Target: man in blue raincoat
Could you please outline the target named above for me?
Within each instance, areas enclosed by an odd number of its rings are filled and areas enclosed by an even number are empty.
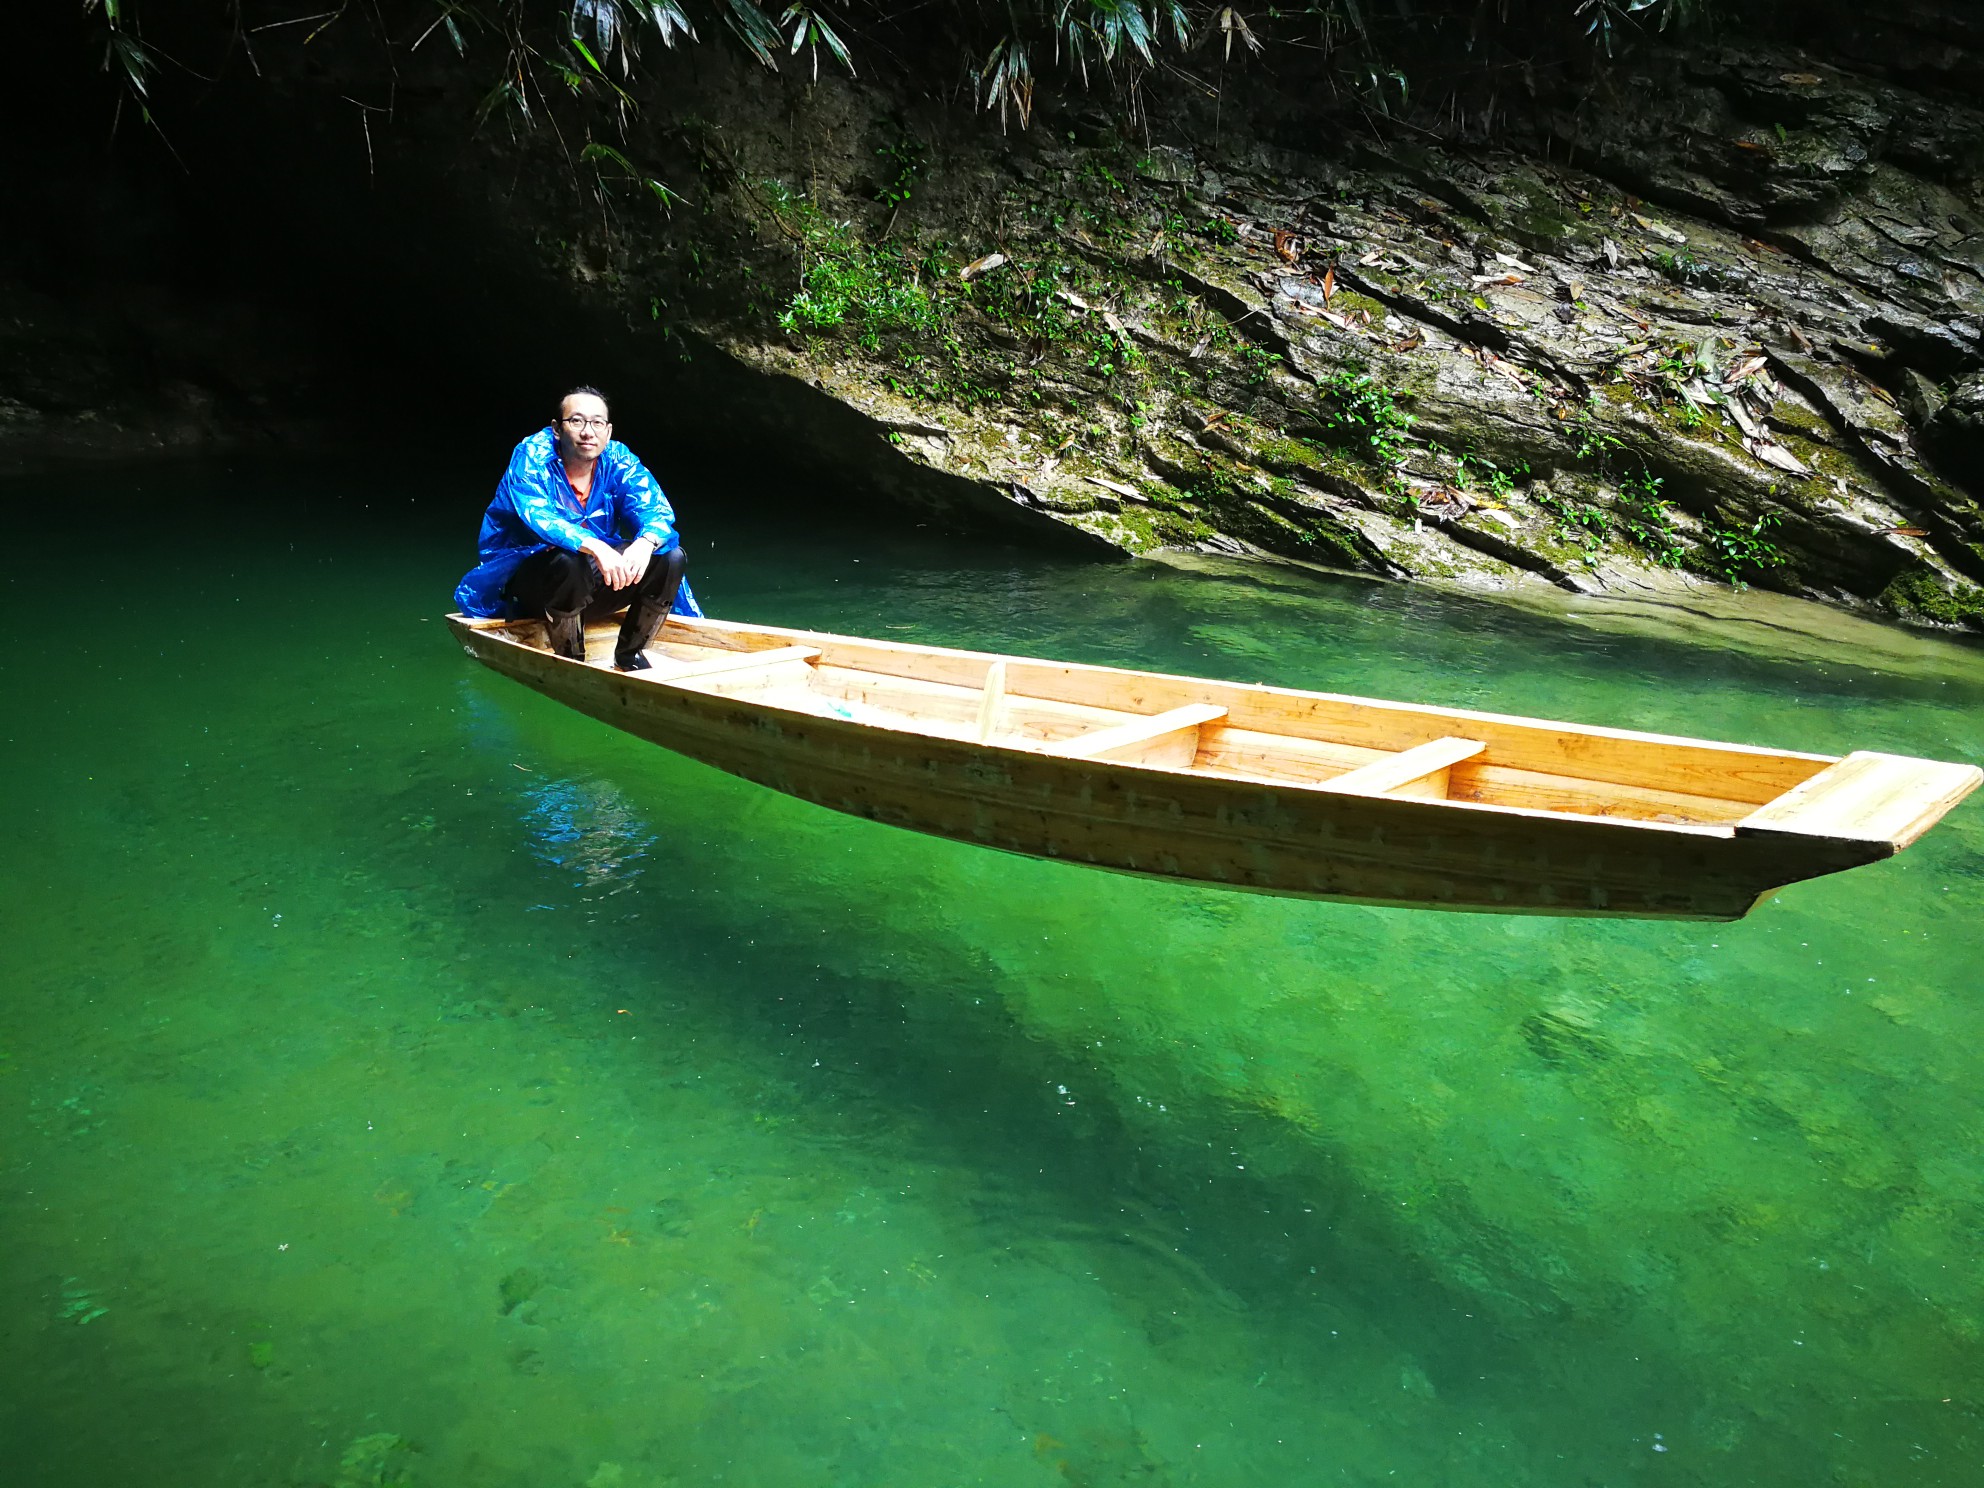
[[[563,397],[555,422],[518,443],[482,522],[478,540],[479,564],[462,579],[454,597],[462,614],[483,618],[543,617],[554,653],[583,661],[583,624],[627,609],[614,652],[614,665],[625,672],[649,668],[644,654],[671,611],[695,617],[702,614],[684,577],[685,561],[671,506],[649,471],[627,446],[612,439],[609,407],[597,389],[581,386]]]

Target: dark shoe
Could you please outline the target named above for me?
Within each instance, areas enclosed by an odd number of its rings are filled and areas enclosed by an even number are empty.
[[[649,670],[651,665],[643,653],[653,642],[666,620],[672,606],[672,593],[666,602],[654,598],[638,599],[629,607],[617,640],[614,657],[614,668],[623,671]]]
[[[566,659],[585,661],[584,629],[580,612],[546,613],[545,623],[550,650],[556,655]]]

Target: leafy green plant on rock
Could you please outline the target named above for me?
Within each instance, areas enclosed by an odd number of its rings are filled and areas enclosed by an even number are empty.
[[[891,220],[911,198],[924,167],[928,152],[922,141],[910,133],[902,132],[878,147],[875,153],[881,160],[885,178],[876,191],[876,201],[891,208]]]
[[[1664,251],[1655,256],[1654,263],[1661,273],[1672,281],[1685,286],[1695,284],[1704,277],[1704,266],[1692,252],[1684,248],[1678,252]]]
[[[1577,413],[1571,423],[1570,434],[1576,440],[1579,457],[1594,462],[1601,474],[1614,480],[1618,494],[1615,504],[1618,535],[1660,567],[1680,567],[1688,555],[1673,521],[1673,503],[1662,495],[1663,478],[1653,475],[1641,461],[1637,471],[1615,476],[1615,454],[1624,448],[1623,441],[1599,422],[1595,400]],[[1572,518],[1558,512],[1560,530],[1568,524],[1576,529],[1575,538],[1590,554],[1611,533],[1612,523],[1602,511],[1585,503],[1574,503],[1579,509]],[[1538,497],[1545,506],[1562,498]]]
[[[1743,587],[1745,572],[1767,570],[1782,566],[1788,561],[1787,555],[1764,535],[1781,523],[1780,513],[1768,510],[1749,523],[1728,527],[1710,523],[1703,532],[1702,549],[1709,568],[1733,586]]]
[[[789,333],[820,332],[850,327],[858,344],[870,351],[879,350],[886,332],[930,337],[944,331],[946,319],[911,253],[892,244],[863,244],[846,224],[834,222],[780,182],[767,182],[766,191],[776,217],[787,232],[799,241],[801,253],[800,287],[778,314],[778,324]]]
[[[1678,567],[1685,556],[1680,538],[1673,525],[1670,502],[1660,495],[1662,480],[1643,469],[1636,475],[1625,478],[1619,483],[1620,528],[1625,537],[1663,567]]]
[[[1587,405],[1572,419],[1570,431],[1577,444],[1579,458],[1594,460],[1603,468],[1609,460],[1611,453],[1623,447],[1623,441],[1599,423],[1593,406]]]
[[[1518,462],[1510,471],[1505,471],[1487,456],[1471,451],[1464,451],[1454,455],[1455,483],[1461,490],[1470,490],[1478,478],[1490,496],[1499,502],[1504,501],[1513,493],[1516,479],[1529,475],[1527,462]],[[1441,447],[1433,445],[1434,453],[1445,453]]]
[[[1243,379],[1248,385],[1256,387],[1265,386],[1271,379],[1274,372],[1281,364],[1282,359],[1279,353],[1248,341],[1239,348],[1239,356]]]
[[[1119,334],[1100,304],[1113,290],[1084,263],[1052,245],[1036,255],[1017,255],[997,270],[962,287],[962,294],[991,320],[1018,336],[1037,356],[1052,350],[1064,351],[1105,380],[1141,370],[1146,358],[1129,336]]]
[[[1596,555],[1610,531],[1610,519],[1604,510],[1588,502],[1562,496],[1539,484],[1528,491],[1528,498],[1554,518],[1556,534],[1559,540],[1582,548],[1588,558]]]
[[[1398,406],[1392,391],[1362,368],[1338,368],[1317,384],[1318,409],[1323,423],[1335,440],[1390,476],[1404,457],[1405,443],[1414,419]]]

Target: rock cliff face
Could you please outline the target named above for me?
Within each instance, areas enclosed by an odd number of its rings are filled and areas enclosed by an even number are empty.
[[[1215,95],[1186,81],[1151,87],[1129,127],[1097,108],[1044,103],[1026,132],[898,83],[774,79],[713,47],[648,59],[633,125],[613,148],[578,152],[550,132],[469,135],[472,101],[432,54],[401,66],[392,125],[365,157],[370,210],[405,227],[349,231],[338,253],[402,254],[438,334],[495,353],[490,299],[562,327],[620,387],[676,414],[674,434],[751,460],[773,454],[926,509],[998,517],[1133,553],[1169,546],[1260,553],[1397,578],[1594,591],[1746,582],[1919,623],[1984,628],[1984,117],[1974,103],[1984,22],[1929,0],[1905,0],[1872,17],[1832,7],[1825,58],[1773,42],[1643,52],[1578,84],[1527,79],[1476,119],[1458,104],[1436,131],[1334,108],[1290,79]],[[293,77],[257,105],[309,115]],[[1785,7],[1787,24],[1811,24],[1813,7]]]
[[[1538,105],[1534,135],[1504,127],[1500,144],[1457,145],[1403,130],[1332,136],[1301,112],[1203,133],[1175,118],[1168,139],[1122,140],[1100,116],[1053,121],[1012,139],[876,110],[864,94],[821,86],[758,126],[690,125],[703,197],[689,274],[674,253],[622,249],[623,283],[744,364],[800,382],[862,413],[899,458],[1134,552],[1169,545],[1271,553],[1375,574],[1591,590],[1705,581],[1754,583],[1924,622],[1984,627],[1984,420],[1984,113],[1780,48],[1648,55],[1578,101]]]

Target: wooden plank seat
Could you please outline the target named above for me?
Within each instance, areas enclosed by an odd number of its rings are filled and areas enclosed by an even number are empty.
[[[669,667],[655,667],[643,675],[650,679],[670,684],[718,678],[751,682],[761,680],[761,674],[774,673],[780,668],[796,665],[809,667],[822,656],[821,648],[801,645],[736,652],[706,660]]]
[[[1459,737],[1444,737],[1421,744],[1351,770],[1321,783],[1319,789],[1330,792],[1363,795],[1406,795],[1444,800],[1448,793],[1448,773],[1453,765],[1482,753],[1487,748],[1483,742]]]
[[[1189,767],[1197,755],[1201,727],[1226,718],[1228,709],[1210,704],[1190,704],[1155,715],[1136,719],[1044,746],[1046,752],[1063,758],[1146,764],[1175,768]]]
[[[1976,786],[1977,772],[1974,766],[1935,762],[1857,750],[1743,818],[1737,825],[1742,830],[1790,830],[1806,835],[1892,843],[1897,851],[1913,842]]]

